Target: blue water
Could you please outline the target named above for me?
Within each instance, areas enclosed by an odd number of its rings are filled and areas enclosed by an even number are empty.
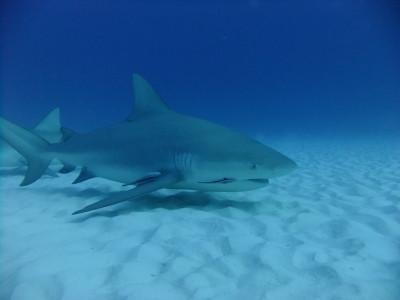
[[[400,3],[394,0],[260,0],[238,1],[33,0],[0,0],[0,116],[30,129],[54,107],[60,107],[63,126],[81,133],[111,125],[126,118],[133,108],[132,76],[134,72],[143,75],[175,111],[207,119],[253,136],[294,160],[300,168],[281,178],[272,178],[266,188],[240,193],[208,193],[162,190],[150,195],[83,215],[71,216],[73,212],[122,190],[121,183],[96,177],[72,186],[82,166],[67,174],[60,174],[57,162],[37,181],[26,187],[19,187],[26,169],[22,158],[14,152],[6,156],[7,145],[0,141],[0,165],[4,160],[13,166],[0,167],[0,300],[187,300],[241,299],[400,300],[399,278],[400,270],[400,159]]]
[[[396,1],[331,1],[325,0],[300,2],[292,0],[274,1],[251,0],[247,1],[100,1],[8,0],[1,3],[1,67],[0,74],[2,115],[19,124],[32,126],[51,109],[57,106],[61,108],[64,125],[79,131],[85,131],[111,124],[124,118],[132,108],[131,76],[133,72],[140,73],[152,83],[170,106],[181,112],[206,118],[250,134],[265,133],[272,135],[293,134],[319,136],[351,134],[370,135],[398,134],[400,130],[399,114],[400,110],[400,40],[399,7]]]

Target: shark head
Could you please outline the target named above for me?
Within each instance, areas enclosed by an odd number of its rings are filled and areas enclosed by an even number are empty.
[[[235,191],[256,189],[264,186],[269,183],[269,179],[285,175],[295,170],[297,166],[295,162],[283,154],[249,137],[214,124],[209,124],[208,131],[203,121],[201,125],[203,136],[197,135],[198,145],[194,154],[190,178],[191,181],[201,185],[203,190],[214,190]]]
[[[213,149],[214,155],[208,155],[205,160],[198,164],[201,168],[199,174],[207,174],[206,177],[225,178],[230,178],[234,180],[260,180],[273,178],[288,174],[297,167],[296,163],[284,155],[276,151],[271,148],[251,140],[241,139],[237,139],[237,146],[232,146],[233,148],[227,150],[227,145],[221,145],[221,147],[214,145]]]

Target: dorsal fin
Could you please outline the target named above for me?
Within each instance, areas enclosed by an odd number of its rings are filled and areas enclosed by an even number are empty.
[[[35,128],[35,130],[40,131],[52,131],[56,129],[58,129],[59,130],[61,126],[60,121],[60,108],[56,108],[51,111],[39,122]]]
[[[137,74],[133,74],[133,84],[135,101],[135,105],[134,110],[127,120],[132,121],[135,116],[147,114],[161,113],[169,111],[168,107],[159,96],[152,87],[144,78]]]
[[[60,112],[59,108],[56,108],[52,110],[52,111],[48,113],[46,117],[39,122],[39,124],[35,127],[33,131],[48,141],[48,142],[53,143],[59,142],[62,136],[61,131]]]

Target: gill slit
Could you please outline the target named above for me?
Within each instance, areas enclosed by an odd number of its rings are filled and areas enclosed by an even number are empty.
[[[193,163],[193,158],[191,153],[187,152],[172,151],[174,152],[171,154],[173,158],[173,165],[174,169],[181,173],[187,173],[191,171]]]

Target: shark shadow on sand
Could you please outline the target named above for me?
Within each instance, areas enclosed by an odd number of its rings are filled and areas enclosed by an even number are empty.
[[[117,206],[112,210],[95,211],[81,216],[77,216],[72,222],[80,223],[92,218],[99,217],[107,217],[111,218],[136,212],[150,211],[160,209],[171,210],[190,209],[206,211],[213,211],[228,208],[232,208],[251,213],[257,210],[258,202],[236,201],[225,199],[220,199],[210,194],[202,192],[193,192],[183,191],[169,196],[153,194],[134,200],[123,203]]]

